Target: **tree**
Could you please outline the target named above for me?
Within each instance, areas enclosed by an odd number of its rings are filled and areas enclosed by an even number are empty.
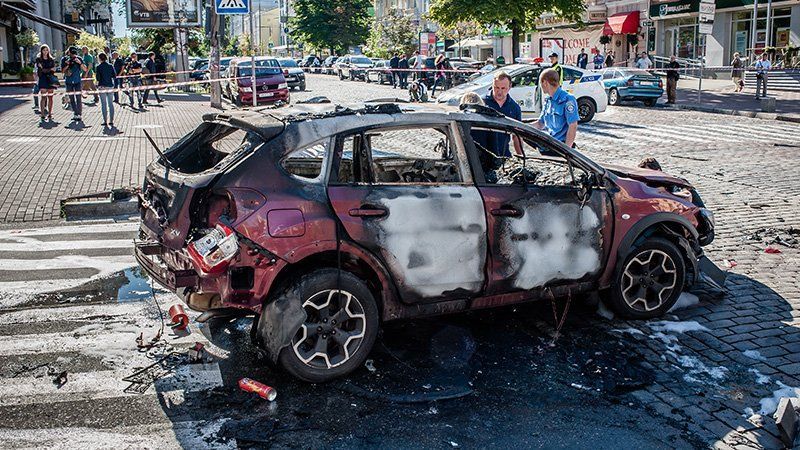
[[[34,47],[40,44],[40,40],[38,35],[33,29],[29,28],[14,36],[17,44],[18,45],[25,48],[30,55],[30,48]],[[22,56],[23,61],[23,67],[26,59],[24,53]]]
[[[404,54],[409,54],[413,52],[416,47],[416,40],[418,36],[418,28],[413,22],[411,16],[403,14],[401,10],[397,8],[392,8],[385,17],[381,20],[373,22],[367,44],[370,50],[370,56],[385,58],[390,57],[392,53],[397,52]]]
[[[251,39],[249,33],[243,33],[238,36],[236,47],[237,51],[237,55],[242,56],[253,56],[253,50],[251,44]]]
[[[515,58],[519,55],[519,48],[520,34],[527,29],[533,28],[536,20],[542,13],[550,12],[565,19],[580,22],[584,7],[583,0],[544,0],[536,1],[504,0],[435,0],[430,8],[429,15],[433,20],[445,26],[453,26],[459,22],[474,21],[484,25],[504,26],[512,31],[512,53]]]
[[[369,20],[368,9],[371,5],[371,0],[295,0],[294,5],[295,17],[290,24],[292,38],[308,46],[316,48],[329,48],[332,54],[346,50],[349,46],[363,44],[369,36]]]
[[[126,36],[118,38],[112,38],[112,47],[118,52],[120,56],[124,57],[128,57],[131,52],[133,45],[130,37]]]
[[[455,41],[457,46],[459,41],[480,35],[485,31],[485,27],[474,21],[462,21],[448,26],[441,24],[436,24],[440,27],[436,35],[441,39],[451,39]],[[454,47],[455,50],[459,53],[458,56],[460,56],[460,48]]]
[[[106,40],[102,37],[94,35],[85,31],[81,31],[79,38],[75,41],[75,46],[79,48],[85,46],[92,50],[103,50],[107,44]]]

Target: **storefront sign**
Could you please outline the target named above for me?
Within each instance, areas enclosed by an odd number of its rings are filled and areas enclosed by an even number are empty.
[[[744,55],[746,51],[748,40],[747,35],[748,37],[748,31],[736,31],[735,36],[735,51],[741,53],[739,54]]]
[[[698,26],[698,33],[701,34],[712,34],[713,30],[713,22],[709,22],[711,23],[699,23]]]
[[[590,54],[592,49],[598,47],[602,47],[599,41],[603,31],[603,26],[594,25],[580,30],[564,29],[552,30],[540,33],[540,37],[539,56],[546,58],[550,54],[554,52],[559,54],[559,61],[564,64],[573,65],[577,65],[577,57],[583,48],[586,54]]]
[[[650,7],[650,17],[656,19],[681,14],[695,13],[699,11],[699,0],[672,0],[674,1],[658,2],[653,2]]]
[[[605,7],[601,8],[603,9],[598,9],[594,10],[590,9],[588,11],[588,23],[600,23],[605,22],[607,16],[607,12]]]
[[[183,1],[173,0],[126,0],[127,22],[128,27],[133,28],[167,27],[186,26],[201,26],[199,13],[202,9],[200,0]]]
[[[431,32],[419,32],[419,51],[421,55],[426,56],[434,56],[436,49],[436,44],[437,38],[435,33]]]

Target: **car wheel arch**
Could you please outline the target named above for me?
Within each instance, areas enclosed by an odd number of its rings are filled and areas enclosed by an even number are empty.
[[[588,119],[582,120],[580,121],[583,123],[591,121],[591,120],[597,112],[598,108],[597,102],[592,97],[588,96],[584,96],[577,99],[576,102],[578,106],[580,112],[580,103],[583,102],[590,102],[594,110],[593,112]]]

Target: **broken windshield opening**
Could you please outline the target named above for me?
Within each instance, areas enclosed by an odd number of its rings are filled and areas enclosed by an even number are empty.
[[[176,170],[188,174],[200,173],[210,169],[223,170],[230,165],[250,153],[262,143],[261,138],[254,133],[226,125],[208,122],[203,124],[176,143],[165,153]]]

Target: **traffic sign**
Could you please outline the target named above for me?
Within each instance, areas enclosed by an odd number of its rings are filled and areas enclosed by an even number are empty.
[[[640,21],[640,26],[643,27],[652,27],[654,24],[655,23],[651,20],[644,19]]]
[[[223,15],[230,14],[248,14],[250,11],[250,4],[249,0],[215,0],[215,7],[217,14]]]
[[[713,30],[713,22],[709,23],[699,23],[698,26],[698,32],[701,34],[712,34]]]

